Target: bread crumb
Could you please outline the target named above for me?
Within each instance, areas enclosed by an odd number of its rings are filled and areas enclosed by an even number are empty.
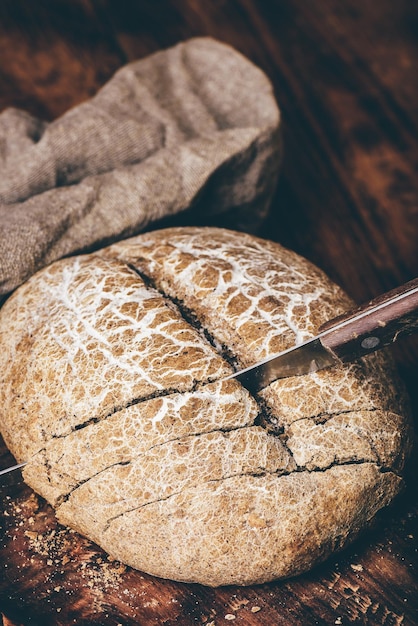
[[[236,615],[232,614],[226,614],[225,616],[225,620],[227,620],[231,621],[236,619]]]
[[[254,613],[258,612],[262,609],[261,608],[260,606],[254,606],[251,608],[251,612]]]
[[[33,531],[25,531],[24,534],[27,537],[32,540],[37,539],[38,535],[38,533]]]
[[[31,553],[29,559],[31,563],[35,563],[37,558],[41,558],[48,567],[64,566],[74,561],[74,541],[77,542],[77,536],[74,530],[59,526],[58,528],[41,532],[33,530],[25,530],[24,535],[27,539],[28,548]],[[102,590],[120,584],[127,567],[111,557],[98,555],[84,562],[78,567],[80,576],[88,587]],[[14,517],[23,518],[26,514],[22,507],[12,502],[9,506],[13,513]],[[62,591],[63,587],[59,585],[54,587],[51,583],[49,593]],[[33,527],[36,523],[34,516],[25,519],[25,523],[29,522]],[[52,573],[49,580],[52,584],[54,574]]]
[[[351,564],[350,567],[355,571],[363,571],[363,566],[360,564]]]

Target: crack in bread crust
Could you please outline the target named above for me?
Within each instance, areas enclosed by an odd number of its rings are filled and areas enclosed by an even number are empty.
[[[261,479],[267,475],[280,477],[284,476],[288,476],[294,472],[309,472],[307,473],[319,472],[323,473],[335,466],[342,467],[348,467],[371,462],[361,459],[359,460],[353,460],[340,463],[324,468],[317,468],[309,469],[305,467],[297,467],[297,469],[292,471],[270,471],[248,472],[236,474],[232,474],[216,479],[212,479],[205,481],[201,481],[200,485],[220,483],[227,480],[241,476],[248,476]],[[166,501],[171,498],[174,498],[182,493],[184,489],[173,493],[165,497],[162,497],[130,509],[125,510],[117,515],[108,519],[103,529],[104,533],[108,530],[112,522],[125,515],[152,505],[156,503]],[[399,478],[401,478],[397,473],[387,469],[383,470],[378,464],[374,464],[377,470],[391,473]]]
[[[250,428],[252,425],[245,425],[228,428],[215,428],[202,433],[195,433],[180,437],[174,437],[155,444],[149,447],[126,460],[117,461],[100,469],[94,474],[89,475],[88,477],[78,481],[74,485],[67,493],[61,494],[60,498],[54,503],[54,507],[59,507],[62,503],[66,502],[73,493],[88,482],[93,480],[105,472],[116,467],[125,467],[138,461],[143,457],[164,445],[180,442],[186,443],[189,438],[215,434],[228,434],[246,428]],[[49,482],[61,483],[62,476],[58,472],[58,462],[54,463],[56,477],[52,479],[52,466],[49,462],[47,454],[47,449],[45,448],[37,454],[44,454],[44,463],[46,467]],[[32,461],[36,463],[35,457]],[[76,481],[75,477],[70,477]]]
[[[141,277],[144,283],[157,292],[176,309],[184,320],[188,323],[216,350],[223,360],[230,364],[236,372],[238,369],[237,355],[233,354],[228,346],[219,342],[209,331],[203,324],[196,313],[191,309],[187,307],[185,303],[175,296],[167,292],[148,275],[132,263],[126,264]]]
[[[219,566],[224,573],[224,583],[246,584],[265,582],[271,575],[275,578],[304,570],[312,557],[311,551],[314,544],[322,547],[316,557],[323,560],[331,550],[338,549],[354,538],[386,500],[388,492],[394,493],[400,481],[390,473],[381,476],[373,463],[332,468],[319,472],[294,472],[278,478],[271,474],[260,476],[234,476],[222,481],[212,481],[194,486],[168,498],[122,515],[112,522],[108,531],[99,533],[102,541],[110,553],[115,550],[131,565],[143,570],[145,563],[151,574],[159,571],[163,560],[170,578],[188,580],[205,578],[207,584],[214,586],[219,584]],[[352,514],[351,506],[355,506],[358,525],[350,531],[341,522]],[[300,506],[312,513],[308,520],[300,515]],[[208,530],[196,534],[195,524],[200,515],[200,527]],[[141,546],[141,550],[135,553],[130,550],[132,541]],[[277,509],[277,502],[287,502],[287,506],[281,511]],[[292,531],[292,542],[287,542],[288,524]],[[239,570],[231,570],[231,554]],[[220,524],[217,518],[221,509],[226,509]],[[167,563],[167,554],[174,555]],[[297,557],[293,550],[298,546]],[[271,564],[266,572],[266,563]]]
[[[378,509],[390,502],[402,486],[401,474],[410,446],[408,409],[398,380],[385,354],[374,355],[347,366],[272,383],[254,398],[235,380],[223,380],[233,371],[315,335],[320,324],[350,306],[348,298],[311,264],[276,244],[222,229],[181,228],[148,233],[88,256],[64,260],[39,273],[12,296],[0,313],[0,367],[6,374],[0,386],[1,427],[7,443],[18,460],[30,460],[23,473],[25,480],[56,507],[59,519],[84,533],[115,557],[157,575],[214,585],[232,583],[227,557],[234,560],[235,582],[249,583],[284,576],[309,568],[336,545],[345,545]],[[135,523],[133,544],[128,529],[131,519]]]

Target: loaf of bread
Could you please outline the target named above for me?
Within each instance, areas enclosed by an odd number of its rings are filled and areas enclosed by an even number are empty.
[[[302,573],[354,539],[399,491],[411,437],[407,405],[392,365],[386,354],[378,353],[343,367],[277,381],[254,397],[235,380],[223,380],[230,372],[314,336],[322,323],[353,306],[348,297],[313,265],[277,244],[241,233],[215,228],[173,228],[144,234],[92,254],[60,260],[38,273],[12,295],[0,312],[0,425],[6,443],[18,461],[29,461],[23,473],[25,481],[54,506],[58,520],[80,532],[123,563],[160,577],[209,585],[252,584]]]

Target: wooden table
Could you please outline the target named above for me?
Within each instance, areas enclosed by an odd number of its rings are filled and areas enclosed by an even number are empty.
[[[284,120],[285,155],[283,170],[264,235],[280,242],[313,260],[359,303],[418,275],[418,88],[416,68],[418,60],[418,5],[412,0],[322,0],[316,3],[299,0],[215,0],[203,3],[192,0],[44,0],[40,2],[5,0],[0,4],[0,110],[13,105],[50,120],[91,96],[121,65],[192,36],[209,35],[233,45],[262,68],[272,80]],[[8,536],[24,544],[28,518],[35,516],[34,536],[55,532],[57,563],[65,557],[73,559],[74,594],[69,595],[56,578],[55,593],[43,594],[39,581],[31,582],[31,563],[25,571],[6,567],[8,548],[1,545],[0,606],[4,624],[112,624],[219,625],[231,623],[249,626],[335,624],[405,625],[418,624],[418,478],[416,451],[407,472],[408,488],[392,507],[379,515],[374,528],[347,550],[303,577],[256,587],[212,589],[157,580],[145,575],[138,577],[129,597],[120,597],[121,587],[102,578],[104,557],[97,548],[67,534],[63,539],[46,504],[34,499],[16,476],[1,491],[3,509],[9,508],[22,523],[8,528]],[[402,341],[393,351],[411,396],[416,422],[418,417],[418,337]],[[131,573],[115,571],[118,566],[104,563],[114,580],[123,575],[128,585]],[[81,545],[89,551],[88,571],[76,558]],[[12,460],[2,446],[0,460],[2,467]],[[57,568],[50,554],[45,568]],[[100,603],[94,595],[101,589]]]

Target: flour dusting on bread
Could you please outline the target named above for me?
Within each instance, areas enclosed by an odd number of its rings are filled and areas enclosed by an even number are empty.
[[[279,245],[246,234],[215,228],[173,228],[144,234],[89,255],[62,260],[41,271],[16,291],[0,312],[0,427],[7,444],[18,460],[29,460],[23,474],[26,481],[55,507],[57,518],[102,546],[111,556],[131,566],[158,576],[212,585],[259,583],[303,572],[355,538],[381,507],[387,505],[402,488],[402,472],[410,445],[410,427],[407,404],[391,362],[382,352],[347,366],[277,381],[254,397],[235,380],[223,380],[230,372],[314,336],[321,324],[351,307],[350,299],[312,264]]]

